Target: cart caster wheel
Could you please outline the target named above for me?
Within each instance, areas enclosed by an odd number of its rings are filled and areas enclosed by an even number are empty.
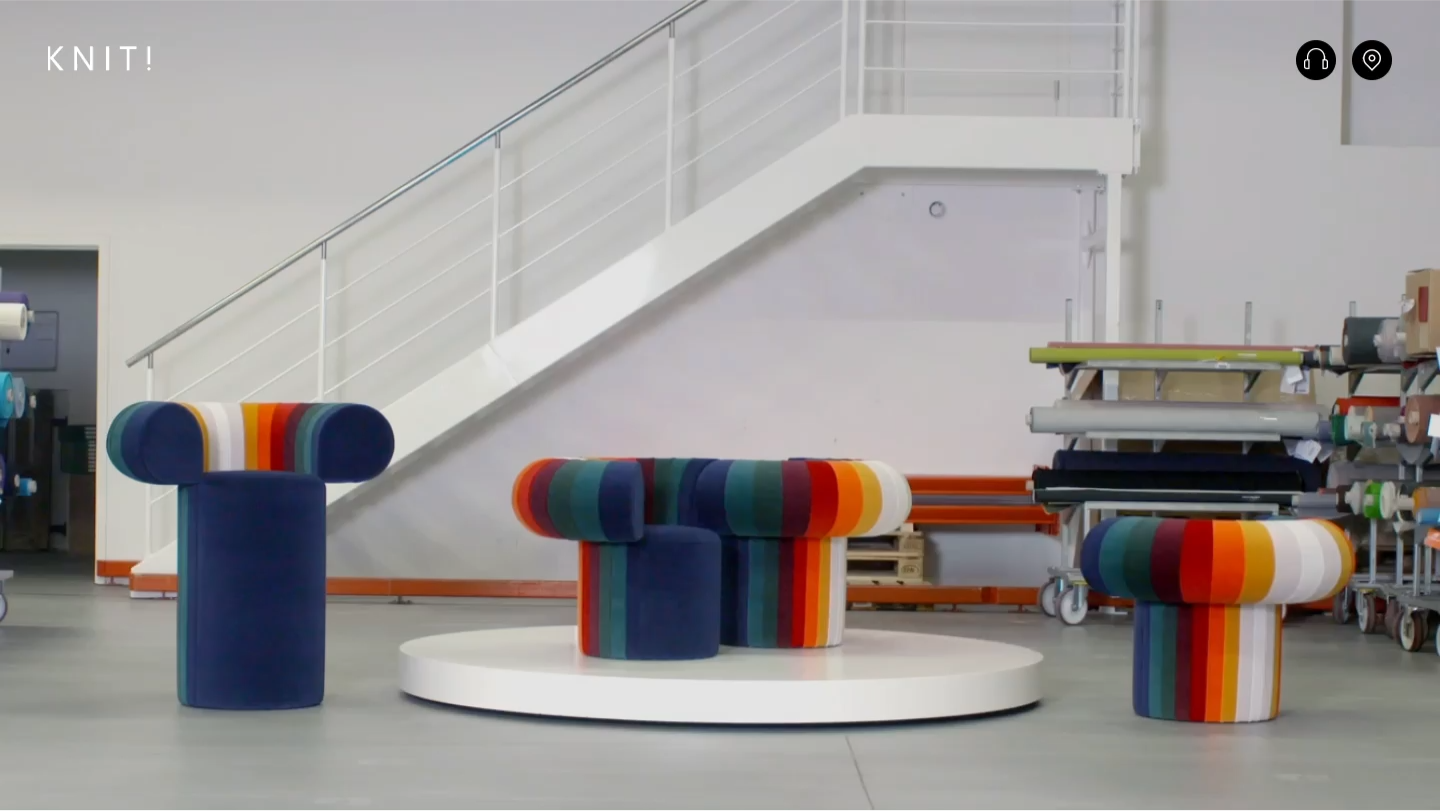
[[[1061,588],[1058,579],[1050,579],[1039,592],[1038,605],[1043,614],[1048,617],[1056,617],[1058,612],[1058,604]]]
[[[3,621],[8,611],[8,603],[3,593],[0,593],[0,621]]]
[[[1088,602],[1086,590],[1077,586],[1070,586],[1060,593],[1057,602],[1058,616],[1064,624],[1074,626],[1082,623],[1088,612]]]
[[[1367,592],[1359,595],[1356,601],[1356,615],[1357,625],[1362,634],[1370,634],[1375,633],[1379,625],[1379,614],[1380,608],[1373,593]]]
[[[1332,618],[1334,622],[1341,625],[1348,624],[1351,619],[1354,594],[1348,589],[1343,589],[1335,595],[1332,607]]]
[[[1386,634],[1393,639],[1398,637],[1398,628],[1403,610],[1396,599],[1390,598],[1385,601],[1384,608],[1384,625]]]
[[[1403,649],[1409,652],[1417,652],[1423,647],[1428,637],[1428,615],[1424,610],[1411,610],[1401,609],[1397,624],[1396,640]]]

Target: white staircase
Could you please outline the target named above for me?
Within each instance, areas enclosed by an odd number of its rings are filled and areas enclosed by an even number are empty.
[[[145,365],[151,399],[222,400],[341,400],[380,406],[396,428],[396,467],[467,419],[482,414],[550,368],[857,174],[872,170],[1030,170],[1098,173],[1111,181],[1111,210],[1119,212],[1119,177],[1135,169],[1138,152],[1135,0],[1006,4],[1001,18],[966,19],[967,4],[875,4],[859,1],[746,4],[695,0],[127,361]],[[1024,64],[1015,64],[1016,47],[986,35],[977,58],[1008,63],[910,64],[957,50],[945,41],[929,46],[911,31],[1044,33]],[[150,488],[144,529],[150,553],[133,571],[146,574],[175,573],[173,490]],[[549,109],[584,92],[582,83],[627,55],[641,66],[608,86],[591,79],[603,103],[582,105],[573,123]],[[1119,314],[1118,250],[1112,250],[1104,293]],[[958,77],[958,86],[906,84],[908,75]],[[156,363],[160,351],[177,356],[172,370]],[[331,485],[331,504],[355,488]]]

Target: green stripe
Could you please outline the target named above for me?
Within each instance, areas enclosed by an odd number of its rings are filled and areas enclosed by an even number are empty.
[[[569,490],[569,513],[577,530],[575,538],[598,541],[609,540],[600,519],[599,490],[602,478],[608,466],[608,462],[592,461],[580,464]]]
[[[1129,594],[1125,578],[1125,553],[1132,527],[1131,521],[1122,519],[1110,525],[1100,540],[1101,548],[1098,563],[1102,579],[1109,593],[1114,596],[1125,596]]]
[[[118,471],[129,478],[136,478],[123,456],[123,439],[126,428],[136,412],[144,403],[137,403],[126,407],[117,415],[109,430],[106,441],[107,449],[107,455]]]
[[[577,539],[581,537],[578,533],[578,526],[572,514],[572,504],[571,495],[573,482],[585,463],[580,461],[566,461],[556,472],[550,484],[548,495],[548,513],[559,537]]]
[[[762,462],[757,464],[755,477],[753,511],[757,534],[769,537],[776,537],[782,534],[783,522],[783,484],[781,462]]]
[[[189,624],[188,620],[189,600],[192,584],[190,576],[190,562],[188,554],[192,485],[178,487],[177,566],[178,593],[177,598],[177,649],[177,688],[180,702],[187,705],[190,700],[187,663],[189,656]]]
[[[1062,348],[1052,347],[1034,347],[1029,350],[1030,362],[1040,364],[1082,363],[1094,360],[1181,361],[1237,361],[1274,363],[1297,366],[1302,365],[1305,359],[1305,352],[1282,350],[1254,350],[1239,348],[1218,350],[1208,349],[1125,347]]]
[[[753,537],[764,534],[756,529],[754,506],[754,495],[757,463],[753,461],[734,461],[728,470],[725,488],[725,509],[731,534],[744,537]]]
[[[759,646],[763,636],[765,565],[762,545],[758,539],[742,539],[740,543],[745,555],[748,572],[746,600],[747,610],[747,624],[745,641],[748,646]]]
[[[1163,614],[1164,619],[1159,642],[1159,649],[1162,672],[1160,679],[1159,701],[1161,717],[1173,720],[1176,716],[1175,708],[1177,671],[1177,653],[1176,646],[1178,635],[1179,607],[1165,604]]]
[[[655,519],[657,523],[671,525],[678,524],[679,495],[684,472],[689,460],[685,459],[656,459],[655,464]]]
[[[629,545],[608,544],[603,547],[606,569],[606,580],[609,584],[607,607],[607,623],[609,630],[606,649],[608,658],[625,659],[628,653],[626,636],[627,612],[626,608],[628,587],[627,580],[627,558],[629,549]]]
[[[1156,534],[1161,524],[1162,519],[1154,518],[1136,518],[1126,520],[1133,526],[1125,545],[1123,566],[1125,587],[1134,595],[1134,599],[1157,602],[1158,596],[1154,590],[1151,572],[1151,556]]]
[[[765,647],[778,647],[778,613],[781,540],[766,539],[760,542],[762,551],[764,579],[764,613],[761,644]]]
[[[315,470],[314,463],[318,453],[319,423],[321,419],[336,408],[336,404],[317,404],[305,411],[297,428],[295,447],[294,472],[313,474]]]

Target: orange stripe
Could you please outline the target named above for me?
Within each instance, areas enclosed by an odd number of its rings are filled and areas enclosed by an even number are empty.
[[[526,466],[517,478],[512,489],[512,507],[517,517],[528,530],[537,535],[545,535],[537,523],[530,507],[529,496],[532,483],[538,471],[550,461],[549,459],[539,459]]]
[[[589,590],[592,585],[584,577],[593,545],[581,542],[578,546],[578,564],[580,577],[577,582],[577,617],[578,639],[581,652],[592,651],[589,629],[590,625],[587,610],[590,603],[589,596]]]
[[[1211,722],[1220,722],[1224,690],[1224,684],[1226,636],[1225,631],[1226,625],[1225,606],[1211,605],[1205,608],[1208,614],[1207,667],[1205,713],[1205,720]]]
[[[244,470],[266,470],[259,466],[259,458],[257,442],[259,434],[258,428],[260,405],[256,403],[241,403],[242,417],[244,425],[245,455]]]
[[[275,470],[272,453],[273,445],[273,420],[277,405],[268,403],[261,405],[258,415],[255,438],[257,455],[256,464],[258,470],[271,471]]]
[[[863,508],[864,493],[860,478],[855,466],[847,462],[830,462],[836,474],[838,493],[836,517],[834,527],[828,535],[835,537],[851,537],[860,519]]]
[[[179,405],[183,406],[192,413],[199,427],[202,437],[202,456],[203,462],[202,469],[205,473],[210,471],[210,439],[206,422],[198,408],[192,404],[186,403],[180,403]]]
[[[1238,521],[1222,520],[1213,522],[1213,560],[1209,602],[1218,605],[1231,605],[1237,601],[1244,587],[1245,575],[1245,543],[1242,530]]]
[[[117,577],[129,577],[131,569],[140,561],[102,560],[96,560],[95,565],[95,576],[112,578]]]
[[[877,474],[869,465],[862,463],[850,463],[850,467],[857,475],[860,483],[862,504],[861,513],[857,520],[857,524],[849,534],[867,536],[873,531],[880,515],[883,502],[883,490]]]

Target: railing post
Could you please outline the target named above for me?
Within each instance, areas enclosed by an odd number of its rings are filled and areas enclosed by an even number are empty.
[[[490,311],[490,340],[494,342],[498,333],[499,262],[501,173],[502,159],[501,141],[502,133],[498,132],[494,135],[492,158],[492,185],[491,250]]]
[[[867,64],[866,60],[867,42],[868,0],[859,0],[857,67],[857,103],[856,108],[857,114],[865,114],[865,93]]]
[[[849,31],[848,27],[849,7],[849,0],[840,0],[841,10],[841,20],[840,24],[841,38],[840,42],[839,79],[840,91],[839,116],[842,120],[846,116],[848,101],[848,77],[846,72],[848,57],[848,45]]]
[[[1124,52],[1123,57],[1124,72],[1123,77],[1123,87],[1124,95],[1123,106],[1125,118],[1134,118],[1133,102],[1135,74],[1134,67],[1135,61],[1133,32],[1134,28],[1134,0],[1124,0],[1123,41]]]
[[[676,60],[676,25],[672,21],[668,26],[667,51],[667,90],[665,154],[664,203],[664,224],[666,231],[671,227],[673,218],[673,198],[674,124]]]
[[[146,548],[145,552],[147,556],[152,552],[153,534],[152,516],[153,512],[153,486],[146,484],[143,489],[143,500],[145,507],[143,530]],[[154,357],[152,353],[146,356],[145,389],[145,401],[154,401]]]
[[[320,244],[320,282],[317,368],[317,383],[316,402],[323,402],[326,397],[326,352],[327,328],[328,274],[327,270],[328,260],[328,241]]]

